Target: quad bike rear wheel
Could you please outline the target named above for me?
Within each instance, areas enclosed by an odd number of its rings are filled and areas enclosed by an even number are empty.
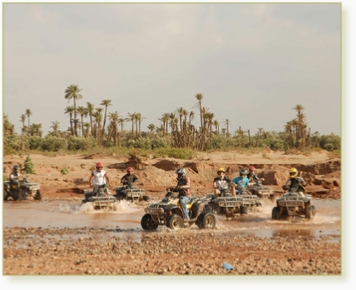
[[[202,229],[214,229],[216,224],[216,218],[214,214],[215,213],[209,212],[207,213],[202,213],[199,217],[196,223],[199,228]]]
[[[143,229],[148,231],[152,231],[157,229],[158,225],[152,218],[150,214],[146,214],[142,217],[141,221],[141,225]]]
[[[4,197],[4,201],[8,200],[9,196],[8,192],[4,189],[3,191]]]
[[[280,219],[279,209],[278,207],[274,207],[272,210],[272,219],[276,220]]]
[[[167,226],[172,229],[175,230],[183,227],[184,221],[183,223],[183,218],[181,216],[174,214],[169,219],[167,223]]]
[[[42,194],[40,190],[37,190],[37,191],[34,196],[34,200],[41,200],[42,198]]]

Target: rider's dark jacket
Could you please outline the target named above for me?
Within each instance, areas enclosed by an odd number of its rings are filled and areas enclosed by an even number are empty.
[[[187,178],[190,178],[185,176],[181,178],[182,179],[177,180],[177,186],[181,187],[184,186],[185,186],[191,181]],[[179,195],[177,196],[184,196],[191,197],[190,188],[182,188],[180,189],[179,190]]]
[[[283,187],[285,189],[291,190],[292,188],[299,192],[301,191],[303,192],[305,191],[304,187],[305,183],[304,179],[300,177],[295,177],[297,178],[289,178],[286,183]]]
[[[134,184],[137,180],[138,182],[138,177],[134,174],[128,174],[128,173],[124,175],[121,179],[121,183],[125,185],[128,184],[126,185],[130,184]]]
[[[247,175],[247,179],[248,178],[250,183],[253,181],[257,183],[258,183],[259,179],[256,174],[248,173]]]

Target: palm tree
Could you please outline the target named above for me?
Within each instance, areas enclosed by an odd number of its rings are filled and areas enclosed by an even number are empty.
[[[77,120],[76,115],[77,110],[76,107],[76,100],[78,100],[82,98],[82,96],[80,93],[81,90],[78,85],[71,85],[67,87],[65,91],[65,99],[69,100],[73,99],[74,114],[74,124],[75,124],[74,128],[75,136],[78,136],[77,131],[77,123],[75,120]]]
[[[65,109],[64,113],[67,114],[69,114],[70,121],[70,125],[71,135],[74,135],[73,124],[73,119],[74,107],[72,106],[67,106]]]
[[[53,129],[53,135],[58,135],[59,131],[59,125],[60,123],[56,120],[57,121],[52,121],[52,125],[49,127]]]
[[[21,114],[20,119],[20,120],[22,124],[22,132],[24,135],[25,131],[25,127],[26,115],[25,114]]]
[[[126,118],[126,121],[131,121],[132,123],[132,131],[131,129],[132,140],[134,137],[134,123],[136,115],[136,112],[135,112],[131,114],[129,112],[128,114],[128,118]]]
[[[112,133],[114,141],[114,146],[118,145],[117,144],[118,138],[118,125],[117,127],[119,117],[119,113],[116,111],[113,113],[109,113],[109,118],[111,122],[110,125],[112,128]]]
[[[181,130],[182,132],[182,119],[184,114],[184,110],[185,111],[183,107],[178,107],[180,108],[177,108],[176,112],[178,113],[179,117],[180,132]]]
[[[7,115],[3,113],[3,136],[8,135],[12,135],[14,132],[14,125],[8,120],[8,116]],[[5,145],[5,140],[4,143]]]
[[[84,134],[84,123],[83,119],[85,115],[86,117],[88,114],[88,109],[86,107],[80,106],[77,108],[77,112],[80,114],[81,120],[81,125],[82,137]]]
[[[156,126],[155,125],[151,123],[152,124],[150,124],[146,127],[149,129],[150,133],[153,133],[154,129],[155,131]]]
[[[126,122],[126,119],[124,118],[120,118],[118,119],[118,123],[120,126],[120,130],[123,131],[123,127],[125,122]]]
[[[28,123],[28,128],[30,128],[30,117],[32,114],[31,110],[30,109],[26,109],[25,112],[26,117],[27,115]]]
[[[306,124],[305,123],[305,116],[303,113],[304,108],[302,105],[298,104],[293,108],[293,109],[297,111],[297,115],[298,127],[297,133],[298,135],[296,136],[297,140],[297,146],[303,148],[305,144],[304,139],[306,134],[305,133]]]
[[[215,128],[216,133],[218,136],[220,132],[219,131],[219,125],[220,125],[218,121],[216,120],[213,121],[213,125]]]
[[[136,113],[135,115],[136,131],[136,135],[137,137],[139,132],[140,134],[141,130],[141,123],[143,119],[147,119],[143,117],[142,117],[141,113]]]
[[[102,109],[102,108],[97,108],[96,111],[93,116],[94,117],[96,130],[95,135],[98,141],[98,144],[101,145],[102,145],[101,127],[102,115],[101,113]]]
[[[236,134],[238,138],[239,148],[243,147],[244,146],[243,142],[244,136],[246,132],[246,131],[241,129],[241,127],[239,127],[239,129],[235,131],[235,135]]]
[[[89,102],[87,102],[87,107],[88,113],[90,120],[91,135],[93,136],[94,134],[93,130],[93,126],[92,117],[94,113],[94,108],[95,110],[94,104],[93,104]]]
[[[104,136],[104,132],[106,123],[107,109],[107,107],[112,105],[111,102],[111,100],[102,100],[101,104],[99,104],[105,106],[104,121],[103,123],[102,136]]]
[[[168,133],[168,127],[170,116],[170,114],[169,113],[166,113],[162,114],[162,117],[158,119],[158,120],[162,121],[163,125],[163,135],[167,135],[165,134]]]
[[[230,121],[229,119],[225,119],[224,123],[226,124],[226,135],[229,136],[230,135],[229,131],[229,127]]]
[[[29,132],[31,136],[40,136],[41,138],[42,134],[42,129],[41,131],[42,125],[40,124],[32,124],[29,128]]]
[[[199,93],[195,95],[195,96],[198,101],[199,102],[195,104],[194,107],[197,107],[199,109],[200,115],[201,127],[203,127],[203,120],[202,105],[202,99],[204,98],[203,94]]]

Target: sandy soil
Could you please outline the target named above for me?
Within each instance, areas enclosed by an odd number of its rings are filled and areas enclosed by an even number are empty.
[[[161,232],[144,234],[140,242],[134,242],[129,239],[113,237],[103,241],[90,237],[75,239],[70,236],[90,229],[86,228],[70,229],[38,228],[4,228],[3,275],[341,275],[341,246],[340,237],[325,236],[321,239],[298,236],[276,236],[272,238],[265,238],[238,236],[227,233],[218,234],[213,230],[207,231]],[[31,155],[35,168],[36,174],[27,175],[30,181],[40,183],[44,200],[49,199],[75,199],[83,197],[83,190],[89,188],[88,181],[96,162],[101,161],[110,176],[112,188],[120,186],[119,181],[128,165],[134,166],[140,181],[139,186],[145,189],[151,198],[162,198],[166,187],[175,185],[175,170],[181,166],[186,166],[193,183],[192,195],[201,196],[212,191],[212,181],[218,167],[225,167],[230,177],[236,177],[240,168],[255,165],[258,175],[265,178],[265,185],[273,186],[277,195],[282,193],[281,186],[288,177],[288,169],[292,166],[297,167],[303,177],[308,182],[307,191],[316,198],[329,199],[340,199],[340,159],[329,159],[327,152],[320,152],[307,155],[287,155],[277,152],[270,152],[265,154],[243,155],[236,153],[217,152],[199,155],[196,160],[177,160],[168,158],[137,160],[127,160],[112,156],[86,156],[80,155],[47,157],[40,155]],[[4,172],[7,177],[14,164],[23,164],[26,156],[4,156]],[[225,261],[234,265],[235,269],[230,271],[221,267]],[[93,229],[96,235],[106,235],[102,228]],[[70,171],[66,176],[59,172],[65,167]],[[67,238],[57,242],[58,235]]]

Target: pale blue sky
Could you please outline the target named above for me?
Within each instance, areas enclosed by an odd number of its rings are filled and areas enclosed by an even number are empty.
[[[340,4],[237,4],[201,4],[182,3],[160,4],[18,4],[10,3],[3,6],[4,24],[3,29],[4,71],[4,111],[19,132],[21,127],[20,116],[27,109],[32,110],[31,123],[41,123],[45,135],[49,132],[52,121],[59,121],[61,131],[69,127],[69,118],[64,112],[65,108],[73,103],[64,99],[64,90],[71,84],[79,85],[83,98],[77,102],[77,106],[85,106],[88,101],[99,107],[102,99],[112,100],[109,112],[117,111],[121,117],[127,117],[128,113],[139,112],[145,118],[142,125],[144,131],[151,122],[159,126],[158,118],[164,113],[174,112],[179,106],[196,113],[196,124],[198,124],[198,112],[193,106],[197,102],[195,95],[200,92],[204,95],[203,106],[208,107],[223,128],[226,119],[230,119],[230,133],[240,128],[256,133],[259,127],[269,131],[283,131],[284,124],[295,117],[296,113],[292,108],[297,104],[303,104],[311,132],[318,131],[322,134],[340,134],[341,122],[341,30],[340,26],[341,18]],[[130,129],[129,122],[124,128]]]

